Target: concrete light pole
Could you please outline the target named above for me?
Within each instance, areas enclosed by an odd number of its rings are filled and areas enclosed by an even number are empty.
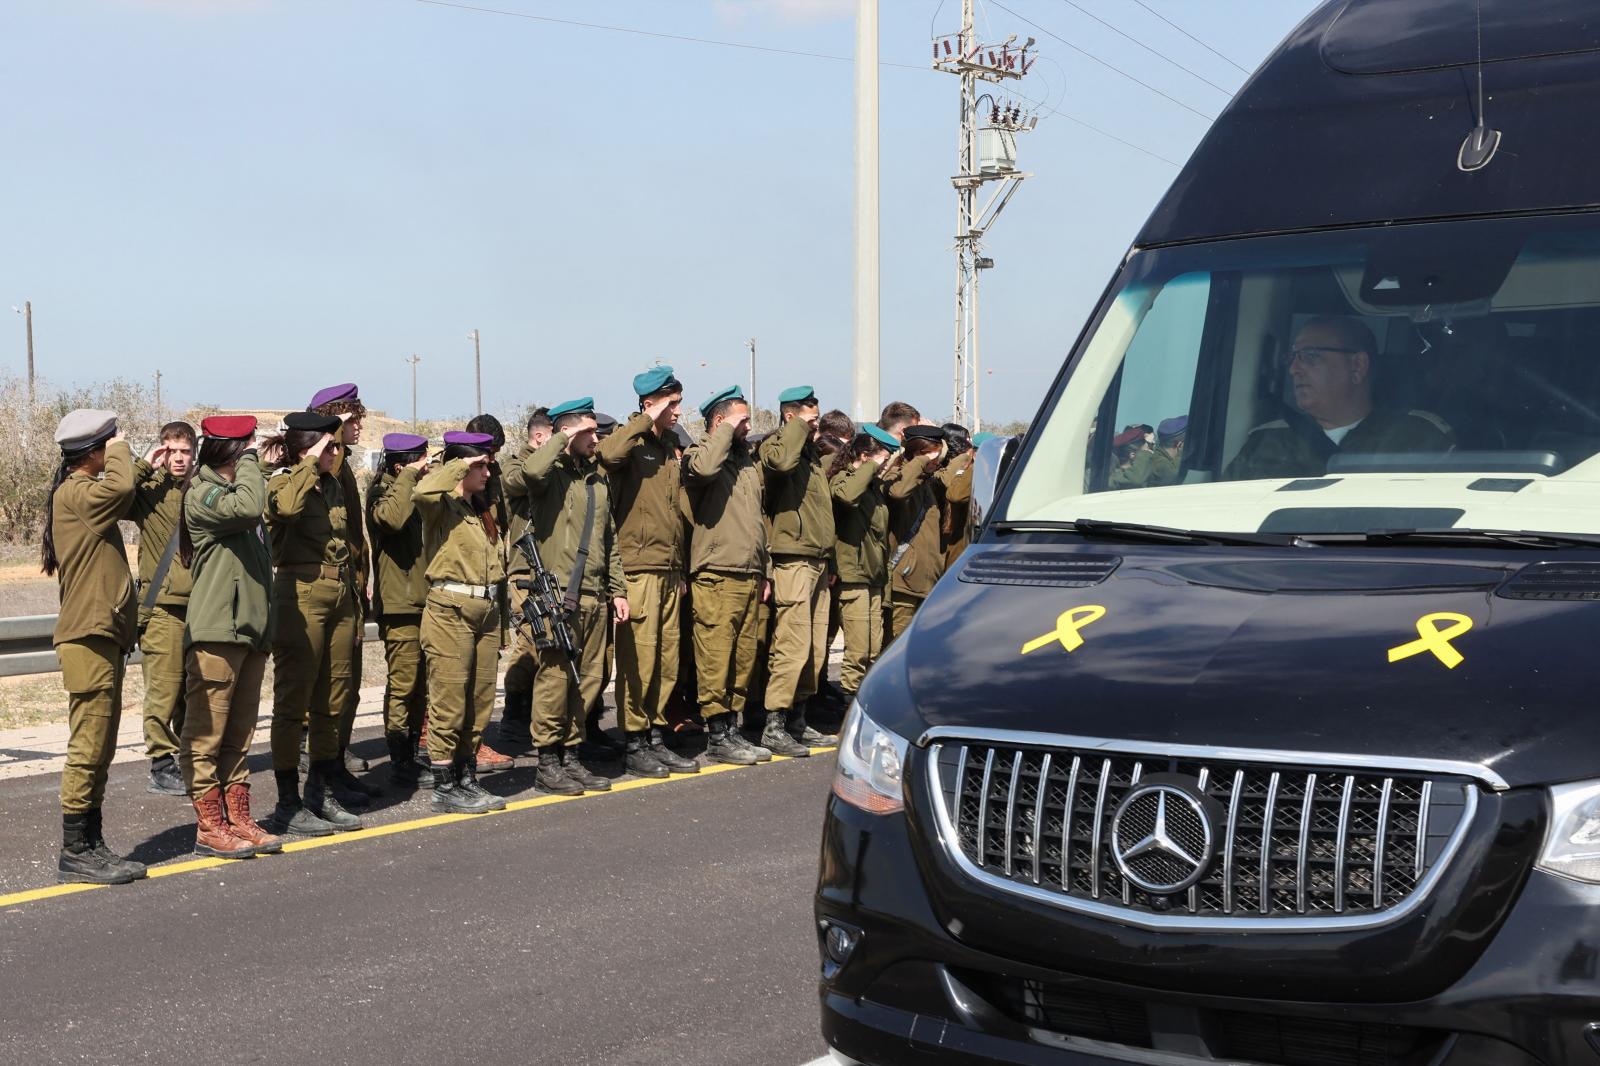
[[[478,329],[473,329],[468,336],[474,341],[475,378],[475,414],[484,413],[481,384],[481,362],[480,335]]]
[[[859,423],[875,420],[880,408],[880,324],[879,129],[879,0],[859,0],[856,26],[855,83],[855,228],[853,386],[853,418]]]
[[[412,389],[412,420],[414,433],[419,426],[417,412],[417,373],[416,366],[421,360],[420,356],[414,354],[405,360],[411,367]]]

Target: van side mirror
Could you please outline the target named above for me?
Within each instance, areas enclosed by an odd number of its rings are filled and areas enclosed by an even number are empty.
[[[985,441],[976,448],[973,460],[971,497],[968,534],[969,541],[976,539],[988,517],[998,492],[999,487],[1019,449],[1020,437],[997,437]]]

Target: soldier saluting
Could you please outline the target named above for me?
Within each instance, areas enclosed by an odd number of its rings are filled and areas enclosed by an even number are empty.
[[[683,389],[670,366],[659,366],[635,376],[632,383],[641,409],[599,445],[598,454],[610,482],[620,558],[625,569],[629,618],[616,629],[617,703],[627,738],[625,764],[628,771],[647,778],[698,772],[698,764],[673,752],[665,743],[666,707],[678,680],[681,635],[679,622],[685,559],[685,530],[679,507],[681,481],[676,434]]]
[[[528,499],[529,529],[540,550],[542,562],[563,582],[565,615],[574,637],[577,658],[569,663],[560,647],[538,648],[538,669],[534,680],[532,732],[539,759],[537,786],[546,792],[569,795],[589,791],[609,791],[610,781],[590,772],[579,760],[577,748],[583,738],[585,710],[599,698],[603,682],[607,611],[621,624],[630,619],[624,570],[618,550],[607,481],[596,460],[597,428],[592,398],[586,397],[551,407],[554,435],[522,462],[522,475]]]

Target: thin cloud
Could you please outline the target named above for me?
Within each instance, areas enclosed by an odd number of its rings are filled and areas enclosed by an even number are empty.
[[[732,24],[742,24],[753,21],[765,21],[788,25],[814,25],[853,18],[857,5],[856,0],[714,0],[715,11],[723,21]]]

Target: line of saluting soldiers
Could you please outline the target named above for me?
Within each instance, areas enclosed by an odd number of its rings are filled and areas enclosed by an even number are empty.
[[[136,461],[109,411],[72,411],[55,433],[63,457],[50,496],[41,554],[45,572],[59,576],[61,607],[54,638],[70,706],[70,745],[62,779],[61,882],[124,883],[146,876],[145,866],[112,852],[103,839],[101,807],[118,729],[125,662],[137,643],[144,657],[151,791],[187,795],[196,810],[196,853],[237,859],[281,850],[285,835],[320,836],[362,828],[358,810],[380,793],[347,752],[358,698],[363,619],[377,618],[388,665],[384,718],[392,785],[431,788],[433,810],[475,814],[505,807],[476,777],[512,761],[485,743],[502,649],[509,647],[499,745],[537,751],[537,789],[567,796],[611,787],[583,758],[620,758],[628,772],[651,778],[698,771],[699,763],[670,747],[686,701],[702,719],[709,760],[746,765],[838,743],[806,721],[808,709],[842,711],[889,640],[902,631],[964,542],[972,444],[959,426],[930,426],[909,404],[890,403],[878,424],[858,427],[842,412],[823,413],[810,386],[780,394],[781,427],[758,442],[750,436],[750,406],[737,386],[721,390],[699,405],[706,433],[696,444],[678,423],[684,387],[660,365],[633,378],[639,409],[620,427],[583,398],[533,412],[526,445],[500,458],[505,433],[490,415],[444,435],[441,453],[420,436],[390,433],[364,511],[350,461],[366,413],[355,384],[325,388],[265,437],[251,416],[221,416],[164,426],[158,446]],[[512,545],[530,531],[561,590],[577,653],[537,646],[521,620],[530,565]],[[252,817],[247,764],[269,652],[274,665],[271,753],[278,801],[261,824]],[[622,751],[599,729],[602,691],[614,669]],[[137,583],[130,575],[118,521],[138,522],[143,535]],[[846,649],[838,688],[826,681],[827,650],[841,629]]]

